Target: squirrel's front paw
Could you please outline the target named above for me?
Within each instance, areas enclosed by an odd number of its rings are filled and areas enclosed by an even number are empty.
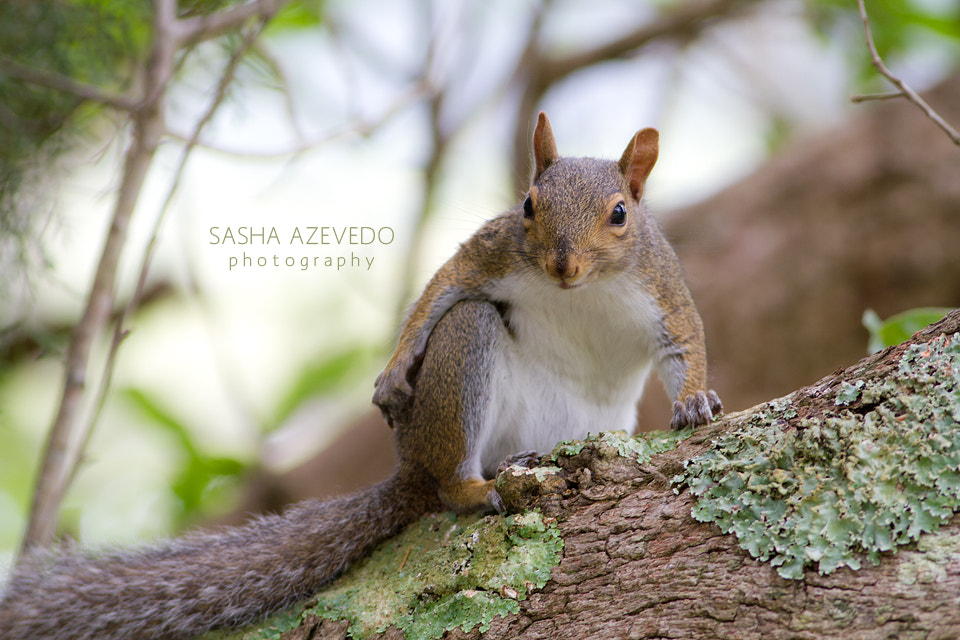
[[[723,412],[722,404],[718,396],[712,389],[706,392],[699,391],[681,401],[674,401],[673,406],[673,416],[671,422],[671,428],[677,430],[689,427],[694,427],[709,423],[712,418]]]
[[[406,375],[408,367],[399,365],[389,366],[377,377],[375,384],[375,391],[373,397],[373,403],[379,407],[384,418],[391,427],[401,421],[412,403],[414,393],[413,388]]]

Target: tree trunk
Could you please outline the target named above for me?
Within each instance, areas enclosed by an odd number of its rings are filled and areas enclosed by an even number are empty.
[[[960,517],[953,515],[937,532],[920,535],[918,541],[880,555],[878,567],[865,562],[862,569],[840,568],[825,576],[808,566],[794,580],[781,577],[771,563],[758,560],[741,548],[737,536],[722,533],[718,525],[699,522],[690,514],[698,499],[673,479],[684,472],[686,462],[706,452],[727,434],[738,433],[761,418],[780,424],[784,433],[812,427],[847,414],[864,414],[890,400],[866,395],[870,388],[893,380],[904,371],[908,352],[921,360],[960,331],[960,310],[905,343],[860,361],[778,401],[726,416],[645,462],[617,454],[599,440],[581,449],[558,450],[555,469],[536,475],[513,468],[501,477],[500,492],[512,509],[538,508],[554,524],[565,547],[542,589],[532,589],[511,614],[491,618],[486,629],[464,619],[467,630],[453,627],[462,622],[454,618],[443,637],[500,639],[663,638],[805,639],[960,638]],[[921,371],[908,381],[911,392],[946,407],[948,435],[960,429],[960,341],[944,367],[947,381]],[[366,637],[347,622],[323,619],[324,593],[281,638],[289,639]],[[389,575],[371,573],[372,564],[362,563],[341,580],[378,581],[373,590],[385,589]],[[390,561],[394,573],[401,573],[417,544],[407,540],[397,547],[405,556]],[[404,633],[385,617],[376,638],[402,638]],[[406,594],[412,607],[443,594],[433,593]],[[455,548],[447,530],[440,547]],[[456,570],[469,575],[469,560],[459,563]],[[903,431],[915,428],[902,415]],[[502,587],[499,595],[518,596]]]

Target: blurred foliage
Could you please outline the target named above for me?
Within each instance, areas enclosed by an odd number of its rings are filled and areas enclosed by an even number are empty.
[[[0,1],[0,56],[6,61],[34,70],[113,90],[126,86],[145,51],[149,36],[149,3],[132,0],[61,0],[57,2],[21,0]],[[18,194],[33,179],[41,179],[51,160],[69,146],[69,138],[81,132],[95,109],[80,110],[81,100],[71,94],[13,78],[0,71],[0,264],[8,268],[11,261],[2,259],[6,252],[16,252],[27,239],[31,228],[30,214],[37,210],[33,205],[22,206]]]
[[[5,283],[13,280],[15,272],[29,263],[25,256],[35,252],[36,232],[44,225],[50,209],[37,206],[36,200],[42,201],[57,157],[69,150],[86,135],[105,108],[49,86],[50,82],[32,82],[20,78],[25,74],[77,82],[115,94],[131,91],[150,51],[153,3],[148,0],[0,0],[0,64],[0,95],[0,274],[0,302],[6,294]],[[127,400],[145,424],[152,425],[171,435],[181,460],[173,472],[171,490],[181,505],[175,528],[209,515],[226,494],[236,488],[250,461],[208,455],[198,444],[194,428],[179,419],[145,389],[127,389],[113,393]],[[369,349],[357,347],[332,356],[325,354],[306,366],[280,402],[267,428],[278,426],[307,398],[322,393],[334,393],[345,384],[354,383],[373,355]],[[44,353],[61,353],[66,335],[58,328],[16,322],[0,329],[0,373]],[[27,504],[36,462],[34,455],[5,457],[0,467],[0,484],[5,495]],[[286,5],[270,23],[270,33],[320,26],[325,5],[321,0],[307,0]],[[263,84],[283,85],[273,59],[254,48],[246,60]],[[209,14],[244,0],[178,0],[179,17]],[[0,411],[0,447],[4,452],[33,450],[17,428],[5,428]],[[230,32],[219,39],[225,51],[232,52],[241,38]],[[191,48],[180,53],[185,57],[197,51]],[[0,531],[8,538],[15,533]],[[58,339],[45,340],[48,333]]]
[[[151,34],[152,3],[145,0],[1,0],[0,5],[0,60],[28,69],[117,92],[128,89],[148,53]],[[0,269],[9,272],[30,262],[27,256],[36,253],[26,246],[39,223],[36,219],[43,208],[24,196],[34,197],[45,192],[40,186],[48,179],[53,160],[71,147],[71,142],[85,132],[91,120],[102,112],[101,105],[87,104],[72,94],[17,78],[0,68]],[[271,32],[316,26],[322,23],[323,0],[306,0],[289,4],[271,21]],[[177,13],[182,17],[211,13],[241,0],[179,0]],[[5,288],[0,280],[0,297]]]
[[[175,438],[182,456],[179,466],[174,471],[174,478],[170,488],[182,506],[176,525],[179,528],[196,520],[198,516],[209,515],[216,505],[222,505],[224,494],[238,485],[240,475],[246,468],[245,463],[237,459],[207,455],[197,444],[194,430],[179,420],[146,392],[138,389],[127,389],[120,393],[142,416],[144,424],[153,424]]]
[[[954,44],[954,58],[960,58],[960,3],[950,0],[940,2],[925,0],[867,0],[865,5],[874,42],[881,57],[887,62],[894,58],[907,54],[924,38],[939,37]],[[816,0],[808,4],[810,20],[816,32],[826,39],[832,38],[839,29],[860,34],[859,41],[864,45],[850,48],[847,53],[853,62],[860,81],[867,84],[883,84],[872,64],[870,54],[862,37],[863,27],[856,0]]]
[[[304,29],[322,25],[325,8],[325,0],[302,0],[287,5],[271,20],[268,26],[268,33],[275,33],[288,30]]]
[[[18,541],[21,534],[22,520],[14,514],[21,515],[26,511],[32,486],[35,461],[32,456],[22,455],[4,455],[0,467],[0,486],[2,490],[0,497],[0,549],[14,546]],[[1,407],[0,410],[0,451],[9,452],[25,452],[33,450],[31,443],[22,431],[13,428]],[[0,375],[0,384],[4,383]]]
[[[888,347],[900,344],[906,341],[916,332],[943,318],[952,309],[935,307],[908,310],[892,316],[884,322],[873,309],[868,309],[863,313],[862,323],[870,334],[868,353],[872,354],[880,351]]]
[[[280,427],[306,400],[314,397],[336,393],[340,389],[359,383],[370,370],[371,363],[376,354],[375,350],[369,345],[358,345],[334,354],[323,353],[303,367],[292,384],[275,409],[269,429]]]

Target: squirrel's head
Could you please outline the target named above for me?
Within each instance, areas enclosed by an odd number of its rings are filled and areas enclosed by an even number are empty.
[[[643,129],[634,135],[618,163],[588,158],[564,158],[559,156],[549,121],[544,113],[540,112],[533,139],[535,170],[530,190],[522,205],[523,237],[526,255],[562,288],[569,289],[592,281],[609,273],[622,273],[636,260],[638,244],[648,224],[641,200],[646,180],[658,157],[658,132],[651,128]]]

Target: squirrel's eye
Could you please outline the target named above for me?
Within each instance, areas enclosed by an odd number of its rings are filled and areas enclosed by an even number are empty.
[[[534,211],[532,202],[531,197],[527,196],[523,203],[523,207],[524,217],[529,220],[533,220],[534,216]]]
[[[612,210],[610,215],[609,222],[611,225],[618,226],[622,226],[626,221],[626,211],[624,203],[621,201],[616,204]]]

